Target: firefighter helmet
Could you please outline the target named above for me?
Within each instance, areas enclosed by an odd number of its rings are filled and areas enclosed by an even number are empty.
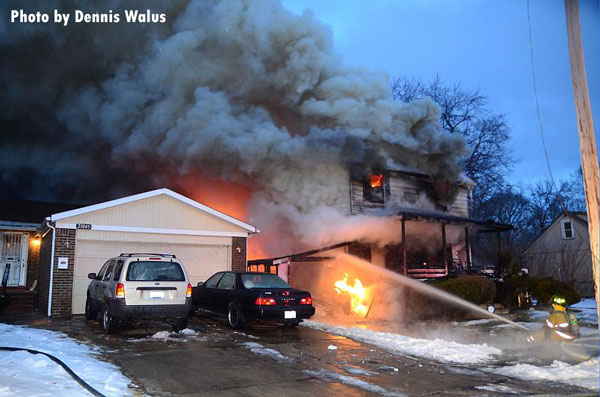
[[[552,304],[556,310],[565,310],[566,306],[567,308],[566,300],[564,297],[556,295],[554,295],[551,300]]]

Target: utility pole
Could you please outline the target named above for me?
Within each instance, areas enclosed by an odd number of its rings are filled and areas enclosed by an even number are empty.
[[[588,228],[591,252],[596,301],[598,318],[600,318],[600,299],[599,248],[600,231],[599,206],[599,193],[600,175],[590,102],[588,90],[579,16],[579,5],[578,0],[565,0],[569,51],[572,81],[578,125],[581,160],[585,190],[588,219]]]

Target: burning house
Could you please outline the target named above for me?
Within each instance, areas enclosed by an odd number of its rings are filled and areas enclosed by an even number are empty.
[[[50,24],[20,25],[9,30],[2,45],[19,56],[23,48],[36,48],[35,55],[7,57],[1,76],[10,76],[17,69],[23,77],[4,80],[12,135],[21,137],[0,150],[7,159],[4,184],[29,196],[46,195],[71,202],[99,201],[165,186],[262,230],[247,241],[249,259],[276,258],[253,263],[250,268],[265,269],[265,264],[286,278],[287,267],[281,263],[309,256],[294,254],[344,244],[338,248],[413,277],[442,275],[472,267],[468,236],[473,233],[499,230],[505,227],[471,219],[468,212],[471,183],[460,175],[469,150],[463,137],[441,130],[439,106],[428,98],[405,103],[393,99],[387,74],[344,65],[334,48],[331,30],[309,12],[295,16],[276,1],[227,0],[223,1],[179,0],[162,5],[167,24],[116,25],[99,33],[80,24],[56,32]],[[111,8],[115,13],[128,8],[127,2],[115,2]],[[64,11],[78,7],[78,3],[64,0]],[[53,167],[31,167],[31,163],[49,164]],[[71,47],[79,42],[96,43],[88,46]],[[62,70],[61,74],[48,74],[47,70]],[[138,38],[123,42],[124,35]]]
[[[364,215],[381,218],[387,222],[373,225],[386,228],[387,241],[346,241],[313,250],[281,257],[249,261],[249,268],[254,271],[266,271],[278,274],[293,281],[294,273],[301,274],[300,264],[330,260],[336,252],[349,253],[377,265],[413,278],[435,278],[455,274],[480,273],[484,268],[473,263],[470,239],[475,233],[498,233],[512,229],[511,225],[499,224],[492,221],[475,219],[470,216],[471,194],[474,183],[464,176],[453,183],[437,183],[424,173],[413,170],[379,170],[371,173],[365,178],[349,179],[346,214],[360,218]],[[372,230],[376,236],[382,230]]]

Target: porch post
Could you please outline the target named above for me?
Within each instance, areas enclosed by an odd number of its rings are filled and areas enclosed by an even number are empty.
[[[443,223],[441,224],[442,238],[442,254],[443,252],[442,259],[445,267],[446,275],[448,275],[448,266],[446,246],[446,233],[445,224]]]
[[[465,228],[465,241],[466,253],[467,271],[469,275],[471,272],[471,267],[472,265],[471,260],[470,243],[469,228],[467,225]]]
[[[403,275],[407,277],[407,252],[406,237],[405,218],[403,215],[401,221],[402,244],[402,251],[403,271]]]
[[[500,233],[499,231],[496,232],[497,238],[497,257],[496,272],[502,271],[505,269],[499,269],[500,265],[501,257],[502,245]]]

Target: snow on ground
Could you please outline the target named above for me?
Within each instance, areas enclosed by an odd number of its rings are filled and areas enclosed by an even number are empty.
[[[128,386],[131,382],[120,372],[119,368],[112,364],[99,359],[99,349],[78,342],[59,332],[50,331],[0,323],[0,346],[9,347],[27,348],[48,353],[60,359],[80,377],[101,393],[107,396],[124,396],[131,395]],[[87,397],[91,395],[84,389],[59,365],[43,355],[35,355],[22,351],[16,352],[0,351],[0,396],[49,396],[54,395],[83,396]]]
[[[386,396],[392,396],[403,397],[405,394],[391,392],[380,386],[349,376],[330,371],[321,368],[319,371],[315,371],[305,370],[304,373],[315,378],[328,382],[337,382],[358,388],[371,393],[374,393]]]
[[[415,338],[397,334],[373,331],[367,329],[330,325],[314,321],[304,321],[302,325],[318,330],[344,336],[359,341],[368,343],[398,354],[405,354],[444,362],[466,364],[482,363],[493,359],[495,355],[502,354],[501,350],[484,344],[464,344],[438,339],[434,340]]]
[[[519,364],[512,366],[508,366],[497,368],[488,368],[483,370],[496,373],[507,376],[527,380],[550,380],[595,390],[599,390],[599,373],[598,358],[594,358],[575,365],[568,364],[560,361],[555,361],[549,366],[538,366],[527,364]]]
[[[575,304],[571,306],[572,309],[577,310],[577,316],[579,321],[587,322],[591,323],[598,324],[598,321],[596,307],[596,302],[594,298],[586,298]]]
[[[267,348],[260,344],[255,342],[245,342],[240,345],[249,349],[252,353],[264,356],[270,357],[279,362],[288,362],[292,360],[290,358],[283,355],[279,352],[273,349]]]
[[[490,318],[486,319],[483,319],[466,321],[462,322],[453,322],[452,324],[454,325],[469,326],[487,324],[491,322],[497,322],[498,320]]]

